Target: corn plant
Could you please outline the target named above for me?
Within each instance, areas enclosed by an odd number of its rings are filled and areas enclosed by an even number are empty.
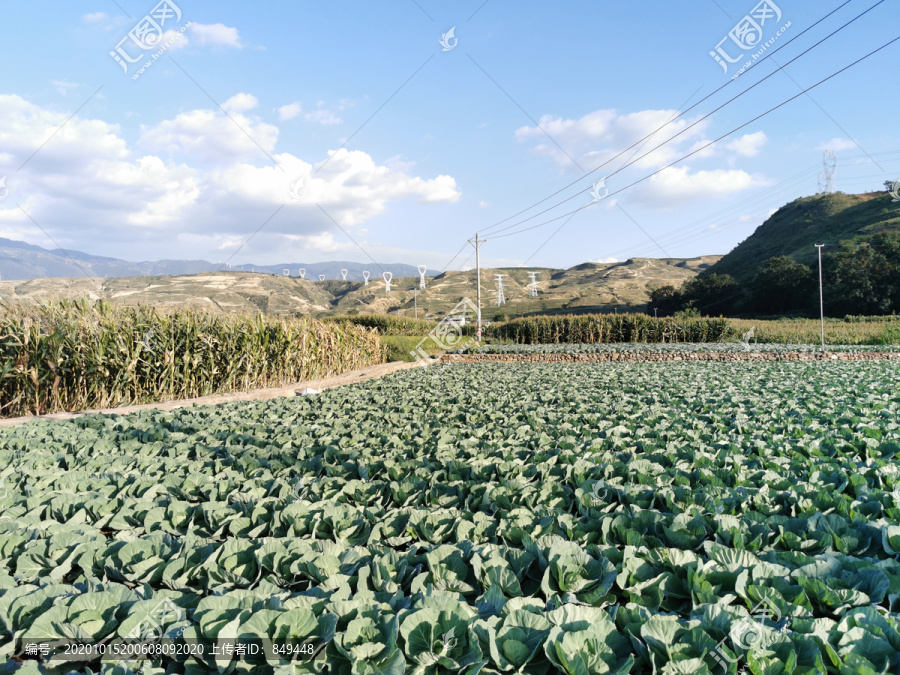
[[[112,309],[105,301],[95,304],[86,300],[49,302],[29,307],[13,304],[0,308],[0,415],[13,416],[110,407],[271,387],[328,376],[383,361],[383,349],[376,331],[340,322],[326,324],[305,318],[287,320],[263,317],[224,317],[190,311],[166,313],[147,307]]]
[[[725,319],[702,318],[694,319],[656,318],[640,314],[626,314],[610,315],[593,315],[541,316],[516,319],[506,323],[489,326],[486,332],[488,336],[523,344],[587,343],[592,344],[621,343],[715,342],[727,337],[732,333]]]

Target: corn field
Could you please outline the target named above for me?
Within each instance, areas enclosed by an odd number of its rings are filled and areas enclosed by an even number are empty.
[[[641,314],[544,316],[516,319],[508,322],[489,326],[486,331],[487,336],[511,341],[520,344],[586,343],[597,344],[624,342],[643,343],[716,342],[732,336],[728,321],[721,318],[655,318]]]
[[[279,386],[327,376],[383,362],[383,349],[376,331],[344,323],[324,323],[305,318],[289,320],[263,317],[227,317],[183,311],[166,314],[147,307],[111,309],[107,303],[61,301],[34,306],[11,305],[0,307],[0,416],[15,416],[111,407]]]
[[[819,320],[811,319],[795,319],[774,321],[742,319],[728,319],[729,323],[737,335],[746,334],[752,327],[754,336],[752,341],[763,343],[792,344],[818,344],[821,339],[821,324]],[[900,322],[894,323],[889,320],[858,320],[850,322],[844,319],[829,318],[825,320],[825,341],[827,345],[894,345],[900,343]]]
[[[422,336],[426,335],[435,328],[435,322],[428,321],[421,319],[416,319],[385,315],[366,314],[330,317],[323,320],[327,322],[348,322],[352,324],[369,328],[376,328],[381,335],[414,336]]]

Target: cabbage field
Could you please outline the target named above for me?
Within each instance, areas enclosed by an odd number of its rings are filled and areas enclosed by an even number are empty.
[[[897,673],[900,667],[900,368],[894,363],[733,363],[497,364],[419,368],[312,396],[60,421],[36,421],[0,430],[0,662],[2,672],[327,673],[354,675],[547,673],[594,674],[787,675]],[[136,655],[120,646],[155,647]]]
[[[751,352],[768,353],[790,353],[813,354],[822,350],[820,345],[798,344],[756,343],[748,338],[748,342],[688,343],[641,343],[509,344],[470,344],[452,351],[456,354],[524,354],[528,355],[545,354],[674,354],[712,353],[723,354],[738,354]],[[895,352],[900,351],[900,346],[896,345],[868,346],[862,345],[829,345],[826,350],[830,353]]]

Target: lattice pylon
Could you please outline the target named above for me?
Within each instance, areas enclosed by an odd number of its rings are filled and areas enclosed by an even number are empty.
[[[835,178],[837,163],[837,157],[835,152],[826,150],[823,157],[823,170],[819,175],[819,194],[832,194],[836,191],[835,186]]]
[[[531,279],[530,292],[530,297],[537,298],[538,296],[537,276],[539,275],[539,272],[530,272],[529,275]]]
[[[503,285],[502,279],[509,275],[498,274],[494,274],[497,281],[497,305],[498,307],[506,303],[505,295]]]

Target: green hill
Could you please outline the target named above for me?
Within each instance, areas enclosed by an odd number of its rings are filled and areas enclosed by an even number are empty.
[[[858,195],[838,193],[801,198],[785,205],[764,222],[754,233],[719,261],[705,270],[702,275],[714,273],[732,275],[740,284],[752,280],[758,270],[769,258],[786,255],[813,268],[817,265],[817,251],[814,244],[827,244],[826,252],[837,250],[843,242],[858,243],[869,240],[876,234],[883,231],[900,231],[900,207],[887,193],[873,193]]]

